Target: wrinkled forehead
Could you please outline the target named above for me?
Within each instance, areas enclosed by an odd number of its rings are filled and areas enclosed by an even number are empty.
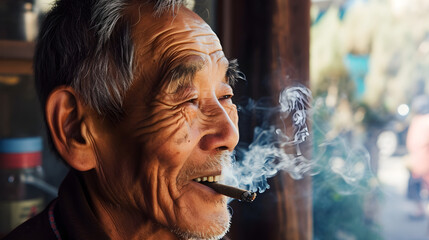
[[[143,11],[139,12],[139,19],[134,28],[133,35],[136,47],[136,59],[145,62],[150,61],[158,67],[163,67],[174,68],[176,65],[188,62],[197,62],[194,64],[203,66],[209,61],[219,62],[227,66],[228,63],[224,55],[219,39],[209,26],[196,14],[185,7],[181,7],[174,16],[171,12],[155,17],[152,13]]]

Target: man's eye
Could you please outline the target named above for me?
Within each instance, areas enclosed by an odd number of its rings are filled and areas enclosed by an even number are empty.
[[[232,98],[234,96],[231,94],[227,95],[223,95],[223,96],[218,99],[220,100],[227,100]]]
[[[186,103],[196,104],[197,102],[197,98],[192,98],[194,99],[190,99],[185,102]]]
[[[198,103],[198,99],[196,98],[192,98],[194,99],[185,100],[187,101],[180,102],[172,108],[174,109],[178,109],[177,108],[189,106],[193,105],[197,105]]]
[[[198,100],[197,98],[194,98],[187,100],[183,102],[180,104],[181,106],[190,105],[196,105],[198,104]]]

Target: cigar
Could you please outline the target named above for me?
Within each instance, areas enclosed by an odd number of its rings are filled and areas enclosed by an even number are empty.
[[[205,185],[211,188],[217,192],[226,196],[243,201],[248,202],[252,202],[254,201],[256,197],[256,193],[249,191],[241,189],[226,185],[220,184],[216,182],[209,182],[203,181],[205,182],[198,182]]]

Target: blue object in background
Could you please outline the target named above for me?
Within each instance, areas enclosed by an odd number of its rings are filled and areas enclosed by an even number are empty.
[[[356,97],[357,99],[361,99],[365,91],[365,78],[369,70],[369,59],[370,59],[369,55],[361,55],[347,54],[344,59],[344,62],[347,69],[349,73],[350,78],[354,81],[356,89],[355,91]]]
[[[42,138],[40,137],[28,137],[26,138],[6,138],[0,139],[0,153],[18,153],[37,152],[41,152],[43,144],[42,143]]]
[[[353,7],[353,5],[359,2],[363,2],[364,3],[368,2],[368,0],[343,0],[343,1],[339,6],[335,5],[333,6],[338,7],[338,18],[342,21],[344,18],[348,10]],[[325,6],[320,9],[316,17],[312,23],[312,25],[314,25],[318,23],[325,15],[325,14],[330,7],[331,7],[332,3],[328,5],[328,7]],[[319,0],[317,1],[313,1],[312,4],[317,6],[318,4],[318,2],[325,2],[327,1]]]

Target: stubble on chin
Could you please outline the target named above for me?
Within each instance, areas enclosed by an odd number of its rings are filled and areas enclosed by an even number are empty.
[[[208,226],[202,226],[196,230],[190,230],[182,229],[178,227],[174,227],[169,230],[174,234],[181,240],[216,240],[220,239],[226,235],[229,230],[231,222],[231,216],[229,212],[228,213],[227,221],[223,217],[213,218],[212,224]]]

